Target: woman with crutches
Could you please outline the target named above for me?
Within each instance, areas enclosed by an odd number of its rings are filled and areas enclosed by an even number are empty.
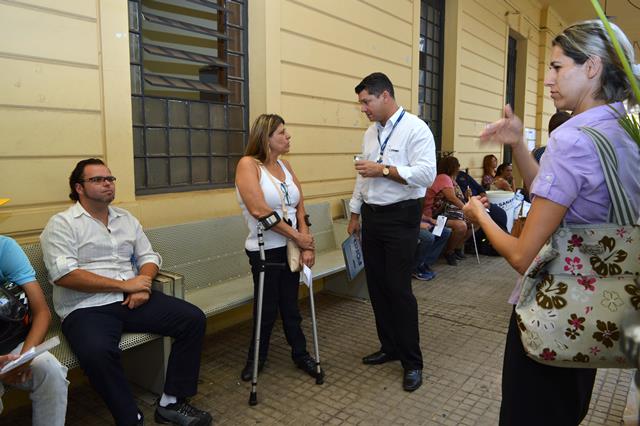
[[[309,222],[304,207],[301,186],[288,162],[278,158],[289,151],[291,137],[285,128],[285,123],[281,116],[273,114],[263,114],[253,123],[245,156],[239,161],[236,172],[236,185],[239,203],[248,226],[249,232],[245,246],[252,270],[254,283],[254,327],[246,364],[241,373],[241,379],[246,382],[252,379],[259,294],[260,272],[263,271],[263,287],[258,356],[258,372],[263,369],[267,356],[271,331],[279,309],[281,315],[286,338],[291,348],[291,355],[295,365],[315,379],[318,375],[315,361],[306,349],[306,340],[301,328],[301,317],[298,306],[299,272],[292,272],[287,261],[287,239],[293,242],[300,248],[300,262],[312,268],[315,260],[314,241],[309,229]],[[258,238],[258,222],[263,230],[265,260],[261,262]]]

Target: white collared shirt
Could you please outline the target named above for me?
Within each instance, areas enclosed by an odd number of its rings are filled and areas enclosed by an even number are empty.
[[[49,274],[50,281],[53,285],[53,299],[56,312],[62,320],[75,309],[104,305],[125,300],[122,292],[105,292],[93,293],[83,292],[55,285],[55,281],[77,269],[82,269],[95,274],[118,280],[126,280],[134,277],[141,266],[147,263],[153,263],[160,267],[161,263],[161,256],[153,251],[150,243],[143,231],[139,221],[124,209],[109,207],[107,226],[93,217],[78,202],[68,209],[53,216],[40,236],[44,262]]]
[[[406,181],[407,185],[396,182],[387,177],[365,178],[357,174],[355,187],[350,203],[350,209],[352,213],[360,214],[361,206],[363,202],[376,205],[388,205],[405,200],[421,198],[425,196],[427,187],[431,186],[436,174],[435,145],[433,135],[426,123],[418,117],[406,111],[402,118],[393,131],[382,156],[382,164],[396,167],[399,175]],[[366,160],[375,161],[379,158],[380,147],[378,140],[378,132],[380,142],[384,144],[385,140],[402,113],[404,108],[400,107],[386,123],[384,127],[378,122],[371,125],[364,134],[362,152]]]

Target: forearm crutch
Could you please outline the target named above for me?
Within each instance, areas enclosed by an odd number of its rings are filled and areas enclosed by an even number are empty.
[[[249,401],[249,405],[253,406],[257,405],[257,383],[259,356],[261,323],[262,317],[262,308],[264,284],[266,265],[266,259],[265,255],[263,231],[264,227],[262,223],[258,220],[257,227],[257,233],[259,249],[260,263],[259,270],[258,297],[256,311],[256,317],[254,334],[255,338],[254,343],[254,352],[251,391]]]
[[[321,368],[320,359],[318,339],[317,330],[317,323],[315,311],[315,306],[313,286],[313,280],[310,280],[309,285],[310,302],[310,306],[312,325],[312,331],[314,347],[314,355],[316,366],[316,384],[323,384],[324,380],[324,374]],[[309,219],[309,215],[305,215],[304,218],[306,224],[309,228],[312,225]]]
[[[320,359],[318,340],[317,329],[317,324],[315,311],[315,307],[313,285],[312,280],[309,284],[310,302],[311,319],[312,323],[312,329],[314,348],[314,355],[316,366],[316,384],[323,384],[324,378],[324,374],[321,368]]]

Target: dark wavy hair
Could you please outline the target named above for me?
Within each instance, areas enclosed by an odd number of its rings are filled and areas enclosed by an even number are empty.
[[[82,182],[84,170],[87,165],[106,165],[102,160],[95,158],[89,158],[78,162],[72,172],[69,178],[69,183],[70,189],[69,198],[73,201],[79,201],[79,196],[75,188],[75,185]]]
[[[453,156],[448,156],[441,159],[440,160],[437,165],[437,174],[445,174],[449,176],[452,176],[454,172],[460,168],[460,164],[457,158]]]
[[[497,164],[497,157],[492,154],[488,154],[490,155],[485,155],[483,159],[483,174],[493,176],[494,171],[492,165],[492,160],[495,159]]]
[[[499,165],[496,170],[496,177],[502,177],[503,175],[504,170],[505,172],[506,167],[512,166],[512,164],[510,163],[503,163]]]

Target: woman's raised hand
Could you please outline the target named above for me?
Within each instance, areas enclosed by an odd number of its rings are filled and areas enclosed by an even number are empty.
[[[507,104],[504,108],[504,117],[499,120],[487,125],[479,137],[482,142],[490,142],[499,143],[505,145],[514,145],[523,141],[523,123],[518,117],[514,115],[511,107]]]

